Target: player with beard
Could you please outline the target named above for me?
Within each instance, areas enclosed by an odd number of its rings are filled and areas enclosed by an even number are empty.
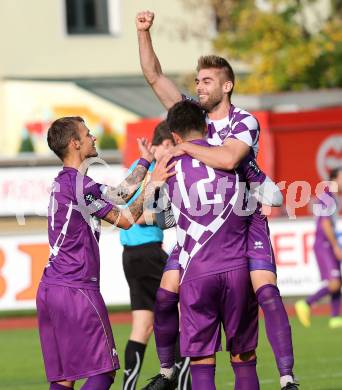
[[[200,105],[207,112],[208,142],[218,147],[209,148],[187,142],[178,145],[175,155],[187,154],[213,168],[230,170],[239,166],[245,158],[249,159],[248,166],[258,169],[254,161],[258,152],[259,125],[255,117],[249,113],[232,105],[231,100],[235,79],[233,70],[225,59],[215,56],[200,57],[198,62],[196,82],[196,91]],[[276,270],[273,252],[270,241],[267,218],[261,212],[260,203],[251,218],[248,236],[248,254],[251,280],[259,304],[264,311],[266,332],[274,353],[280,376],[281,389],[297,389],[293,374],[294,361],[292,343],[291,329],[286,311],[276,284]],[[159,61],[153,49],[150,30],[155,15],[148,11],[139,13],[136,18],[141,66],[146,79],[163,105],[168,109],[177,102],[185,98],[172,81],[163,74]],[[176,303],[178,295],[179,270],[169,268],[164,274],[160,289],[157,294],[157,300],[155,318],[159,320],[155,325],[156,340],[162,323],[168,324],[171,333],[171,323],[175,327]],[[160,350],[165,353],[161,360],[163,379],[171,377],[173,371],[170,367],[171,360],[167,361],[170,349],[168,343],[165,329],[161,332],[164,345],[158,351],[160,358]],[[271,183],[270,179],[264,176],[260,182],[259,190],[266,183]],[[266,196],[258,197],[263,203],[267,203]],[[261,190],[258,195],[263,195]]]
[[[124,372],[122,390],[135,390],[144,359],[146,347],[153,331],[154,309],[155,300],[168,255],[162,248],[163,232],[158,226],[150,226],[155,214],[148,211],[148,206],[137,222],[128,230],[120,229],[120,240],[123,247],[123,269],[129,286],[132,315],[132,329],[125,350],[125,368]],[[156,161],[160,161],[175,146],[172,135],[168,128],[166,121],[162,121],[155,127],[152,139],[152,150],[155,160],[151,164],[142,186],[143,187],[154,168]],[[185,390],[191,389],[189,358],[181,358],[177,342],[176,355],[176,364],[180,389]],[[134,202],[141,192],[140,187],[127,204]],[[140,160],[136,160],[128,170],[132,171]]]
[[[180,328],[181,352],[183,356],[189,356],[191,360],[192,387],[197,390],[216,390],[215,382],[216,352],[221,350],[221,324],[226,336],[226,349],[234,355],[244,354],[247,361],[239,363],[239,371],[243,369],[243,375],[235,370],[237,365],[233,364],[236,377],[236,388],[240,390],[259,390],[259,383],[256,371],[256,359],[255,350],[258,338],[257,311],[250,312],[249,307],[251,284],[246,253],[248,217],[234,213],[236,203],[244,198],[244,189],[239,187],[239,176],[236,170],[225,170],[213,169],[186,154],[175,157],[177,174],[162,189],[170,201],[176,222],[177,244],[179,248],[180,280]],[[179,101],[168,111],[167,122],[177,145],[184,141],[211,148],[205,137],[207,129],[204,112],[198,104],[190,101]],[[253,327],[253,335],[249,328]]]

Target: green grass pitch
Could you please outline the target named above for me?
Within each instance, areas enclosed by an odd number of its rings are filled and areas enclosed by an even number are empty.
[[[327,317],[315,317],[311,328],[305,329],[299,325],[296,320],[292,318],[292,327],[295,347],[296,367],[296,375],[300,378],[301,390],[342,390],[342,330],[330,330],[327,325],[328,321]],[[0,390],[48,390],[45,380],[37,330],[9,330],[0,332],[0,343],[1,347],[0,360],[1,373]],[[258,352],[258,372],[262,390],[274,390],[279,389],[278,380],[278,375],[271,350],[265,338],[263,321],[260,325],[260,338]],[[217,389],[233,389],[233,377],[228,360],[228,355],[222,351],[218,356],[216,379]],[[154,348],[154,340],[152,340],[146,353],[144,364],[137,388],[139,389],[145,384],[147,379],[158,372],[158,363]],[[122,364],[123,366],[123,350],[130,330],[128,325],[114,325],[113,329]],[[120,370],[112,389],[121,390],[122,369]],[[80,382],[75,388],[80,388]]]

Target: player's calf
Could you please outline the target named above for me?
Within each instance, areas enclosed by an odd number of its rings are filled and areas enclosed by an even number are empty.
[[[156,295],[154,325],[154,331],[158,355],[162,368],[171,369],[175,363],[175,347],[179,331],[179,320],[178,307],[179,295],[159,287]],[[168,376],[171,373],[164,370],[163,374]]]
[[[254,350],[241,354],[235,355],[231,355],[231,364],[234,372],[235,378],[235,390],[260,390],[259,382],[256,369],[256,355]]]
[[[216,365],[215,358],[212,354],[211,356],[205,357],[195,358],[191,358],[191,362],[190,367],[192,379],[192,385],[193,389],[200,390],[216,390],[215,383],[215,373]]]
[[[281,388],[288,382],[293,383],[294,379],[293,373],[294,359],[292,340],[291,328],[285,308],[277,286],[273,284],[265,284],[256,291],[256,295],[258,303],[262,309],[264,314],[266,333],[274,353],[280,377]]]

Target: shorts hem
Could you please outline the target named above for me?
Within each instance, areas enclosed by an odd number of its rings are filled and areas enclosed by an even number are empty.
[[[180,283],[180,285],[183,284],[190,282],[191,282],[202,279],[203,278],[211,276],[216,275],[222,274],[235,271],[242,269],[248,269],[248,263],[246,262],[247,263],[243,263],[227,268],[223,268],[225,269],[215,271],[215,270],[202,274],[198,275],[193,277],[187,278]]]
[[[99,285],[90,285],[82,283],[74,283],[76,284],[66,282],[52,281],[51,282],[44,279],[43,279],[39,282],[44,286],[50,286],[57,287],[55,286],[62,287],[67,287],[73,289],[80,289],[96,291],[100,291],[100,289]]]
[[[213,355],[217,352],[223,351],[222,350],[222,348],[220,347],[216,349],[216,350],[204,352],[198,353],[194,352],[190,352],[184,351],[186,352],[181,351],[181,356],[184,357],[203,357]]]
[[[226,351],[230,351],[233,355],[241,354],[252,351],[252,350],[256,350],[257,346],[257,344],[252,344],[252,345],[242,348],[237,351],[234,349],[226,349]]]
[[[64,380],[69,381],[74,381],[86,378],[88,378],[95,375],[104,373],[116,371],[120,369],[120,365],[116,365],[114,368],[113,366],[105,368],[87,372],[83,374],[81,374],[70,376],[64,375],[57,377],[51,378],[47,377],[48,382],[56,382]]]
[[[135,307],[131,306],[131,311],[145,310],[148,311],[154,312],[154,308],[150,306],[149,307],[143,306],[145,307]]]

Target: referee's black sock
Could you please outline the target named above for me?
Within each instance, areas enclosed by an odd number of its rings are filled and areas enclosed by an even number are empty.
[[[146,345],[136,341],[128,340],[125,351],[125,366],[123,384],[122,390],[136,390],[136,384],[141,368],[145,352]]]

